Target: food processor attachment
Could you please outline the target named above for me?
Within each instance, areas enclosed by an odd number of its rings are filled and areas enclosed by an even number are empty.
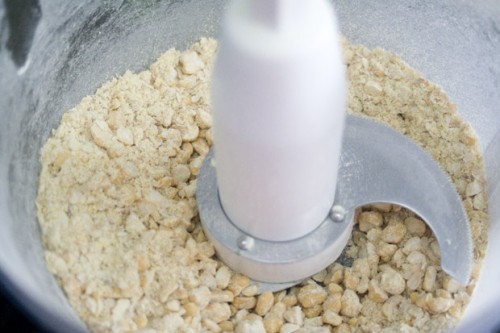
[[[352,115],[348,115],[344,134],[346,80],[336,20],[332,6],[325,0],[301,1],[297,0],[232,1],[225,15],[212,82],[212,102],[214,122],[214,151],[206,159],[197,181],[197,197],[202,225],[221,259],[230,267],[253,278],[263,290],[279,290],[299,282],[325,268],[340,256],[350,237],[356,209],[369,203],[392,203],[408,208],[425,220],[436,236],[440,245],[442,268],[463,285],[467,285],[472,269],[472,238],[469,223],[461,200],[449,178],[434,160],[418,145],[397,132],[372,120]]]

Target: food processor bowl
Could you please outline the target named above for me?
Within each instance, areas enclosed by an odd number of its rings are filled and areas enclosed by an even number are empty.
[[[182,50],[201,37],[217,36],[220,18],[226,5],[225,1],[206,0],[166,1],[88,1],[70,2],[59,0],[44,1],[30,0],[19,1],[5,0],[0,6],[0,282],[14,299],[38,322],[54,332],[87,332],[86,327],[71,308],[53,276],[47,269],[36,214],[35,201],[40,170],[40,150],[53,129],[57,127],[64,112],[95,91],[101,84],[129,69],[135,71],[143,70],[171,46]],[[500,293],[496,285],[500,278],[500,269],[493,258],[500,253],[500,60],[500,4],[494,0],[483,0],[472,2],[448,0],[401,1],[339,0],[334,2],[342,33],[354,43],[361,43],[369,47],[382,47],[399,55],[428,79],[442,86],[456,104],[460,113],[473,127],[479,136],[487,167],[490,208],[490,241],[482,275],[459,331],[487,331],[499,323],[495,310],[500,306]]]

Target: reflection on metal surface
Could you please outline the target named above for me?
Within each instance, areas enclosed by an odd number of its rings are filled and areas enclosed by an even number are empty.
[[[9,29],[9,37],[6,44],[7,49],[10,51],[12,60],[18,68],[26,68],[28,64],[28,57],[33,40],[35,32],[42,15],[41,7],[38,0],[4,0],[6,11],[6,17]]]

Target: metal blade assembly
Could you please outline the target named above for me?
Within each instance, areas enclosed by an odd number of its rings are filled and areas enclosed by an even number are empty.
[[[213,72],[211,91],[214,149],[207,157],[198,176],[196,193],[202,225],[222,261],[235,271],[245,274],[258,283],[261,291],[285,288],[319,272],[339,258],[351,237],[356,209],[371,203],[391,203],[409,209],[426,221],[439,242],[442,269],[464,285],[469,281],[473,259],[471,232],[462,202],[449,178],[429,154],[408,138],[396,131],[373,120],[346,114],[347,80],[334,9],[327,0],[301,1],[242,0],[231,2],[226,13]]]
[[[279,290],[293,285],[325,268],[340,256],[350,236],[354,223],[355,209],[370,203],[392,203],[405,207],[419,215],[433,231],[438,241],[441,252],[441,264],[444,271],[463,284],[467,284],[472,268],[472,241],[469,223],[459,195],[447,175],[430,155],[410,139],[389,127],[364,117],[348,115],[346,121],[334,204],[329,215],[320,226],[306,236],[289,241],[277,242],[256,238],[239,229],[226,215],[219,199],[213,151],[209,153],[202,167],[198,180],[197,198],[203,227],[221,259],[232,268],[249,276],[260,285],[260,290]]]

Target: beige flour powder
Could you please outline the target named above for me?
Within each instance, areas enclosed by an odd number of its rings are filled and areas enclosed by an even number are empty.
[[[246,277],[232,272],[217,259],[200,226],[195,198],[196,178],[204,157],[212,144],[211,115],[208,85],[216,46],[215,40],[203,39],[184,52],[169,50],[147,71],[135,74],[129,72],[103,85],[93,96],[85,97],[77,106],[65,113],[59,127],[43,147],[42,166],[37,204],[48,267],[55,275],[75,310],[93,331],[101,332],[293,332],[436,332],[455,324],[462,314],[478,276],[480,263],[485,253],[487,230],[485,182],[482,160],[474,133],[458,115],[454,106],[440,88],[424,79],[396,56],[380,49],[371,50],[344,42],[349,79],[349,111],[376,118],[409,136],[431,153],[449,174],[462,197],[471,222],[475,247],[475,267],[471,283],[465,289],[441,270],[439,247],[433,234],[418,217],[404,209],[390,205],[375,205],[363,208],[358,215],[347,253],[354,260],[351,268],[336,263],[299,285],[282,292],[256,295],[257,290]]]

